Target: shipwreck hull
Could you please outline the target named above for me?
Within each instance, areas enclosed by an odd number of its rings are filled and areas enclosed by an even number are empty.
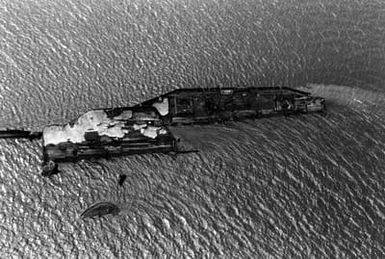
[[[313,97],[309,93],[289,88],[282,88],[241,88],[179,89],[144,102],[133,107],[126,107],[92,110],[80,116],[76,121],[63,125],[52,125],[45,127],[42,134],[43,138],[44,159],[45,163],[51,161],[55,162],[72,161],[83,159],[150,153],[165,153],[177,151],[176,140],[166,125],[193,124],[201,124],[234,120],[303,113],[325,112],[325,99],[318,97]]]
[[[155,107],[159,112],[164,123],[170,125],[180,124],[209,123],[218,121],[237,120],[262,117],[303,113],[311,113],[324,112],[326,108],[324,99],[320,97],[314,97],[306,92],[290,88],[283,87],[281,88],[262,87],[260,88],[239,88],[179,89],[144,102],[138,105],[138,107]]]

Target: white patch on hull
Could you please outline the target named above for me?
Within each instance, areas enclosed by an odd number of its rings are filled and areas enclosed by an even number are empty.
[[[169,102],[168,98],[165,98],[161,101],[163,102],[157,102],[152,105],[152,106],[156,108],[161,115],[164,116],[168,114],[169,112]]]
[[[92,110],[80,116],[76,122],[72,126],[70,123],[65,125],[55,125],[44,128],[43,135],[44,145],[46,146],[50,144],[56,145],[60,143],[64,143],[68,142],[73,143],[81,143],[86,141],[85,137],[85,133],[90,132],[96,132],[100,136],[107,136],[113,138],[122,138],[131,131],[125,128],[124,129],[126,121],[132,118],[132,110],[124,111],[116,117],[108,118],[107,113],[103,110]],[[145,136],[155,139],[160,134],[165,134],[168,132],[160,127],[155,127],[144,124],[133,124],[133,130],[138,130]]]

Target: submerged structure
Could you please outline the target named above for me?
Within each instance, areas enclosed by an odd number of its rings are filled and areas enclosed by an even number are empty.
[[[76,161],[82,159],[107,157],[135,154],[185,152],[178,150],[177,141],[167,126],[172,125],[221,122],[231,120],[238,120],[271,116],[319,112],[323,114],[326,110],[324,98],[311,96],[309,93],[286,87],[264,87],[258,88],[253,87],[249,88],[208,88],[178,89],[131,107],[126,107],[92,110],[87,112],[74,121],[63,125],[50,125],[44,128],[42,132],[33,132],[18,130],[10,130],[0,131],[0,138],[43,138],[43,175],[48,176],[59,172],[56,162]]]

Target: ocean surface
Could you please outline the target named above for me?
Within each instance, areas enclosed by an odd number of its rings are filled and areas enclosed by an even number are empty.
[[[310,0],[306,1],[236,0],[158,0],[107,1],[85,0],[0,0],[0,128],[20,128],[40,130],[47,124],[67,123],[90,109],[132,105],[177,88],[204,87],[288,86],[300,88],[327,99],[328,116],[310,115],[271,118],[202,126],[171,127],[172,132],[182,139],[182,145],[187,148],[199,149],[200,153],[180,155],[176,158],[161,154],[133,156],[62,164],[60,174],[49,179],[41,176],[42,141],[14,140],[0,140],[0,258],[385,258],[385,2],[373,0]],[[87,207],[98,201],[112,201],[122,209],[120,215],[84,220],[79,216]],[[129,175],[122,188],[117,184],[119,173]]]

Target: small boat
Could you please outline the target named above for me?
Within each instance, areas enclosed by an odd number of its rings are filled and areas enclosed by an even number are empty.
[[[116,205],[114,203],[108,202],[99,202],[92,205],[88,208],[81,214],[81,218],[90,218],[99,217],[99,218],[106,215],[111,214],[115,216],[119,214],[120,210],[120,208]]]

